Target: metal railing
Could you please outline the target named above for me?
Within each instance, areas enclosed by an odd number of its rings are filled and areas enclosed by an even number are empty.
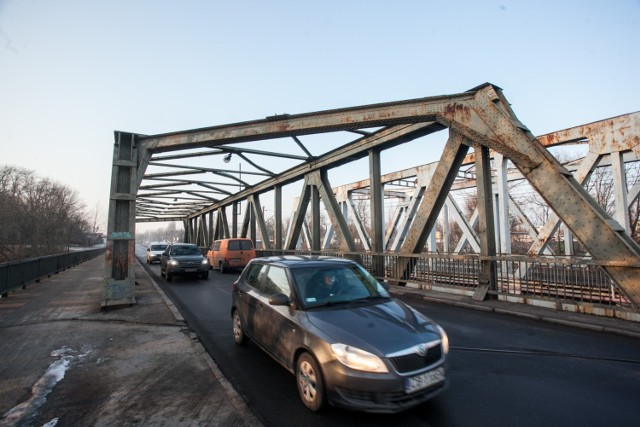
[[[299,251],[258,250],[258,256],[282,255],[326,255],[355,260],[375,275],[377,279],[405,285],[409,283],[415,288],[472,294],[478,286],[483,263],[494,263],[496,274],[496,287],[487,292],[492,295],[497,295],[527,302],[533,299],[550,301],[558,307],[564,304],[571,304],[638,313],[639,307],[634,306],[621,289],[613,282],[604,269],[591,259],[572,257],[542,257],[506,256],[484,257],[476,255],[458,255],[427,253],[410,255],[400,254],[380,254],[331,251]]]
[[[100,248],[88,250],[70,252],[61,254],[29,259],[8,263],[0,264],[0,296],[6,297],[9,291],[20,287],[24,288],[29,282],[37,282],[44,276],[50,277],[50,276],[87,260],[92,259],[105,252],[105,248]]]

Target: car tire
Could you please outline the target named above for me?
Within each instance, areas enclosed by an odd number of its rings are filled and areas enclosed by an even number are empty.
[[[225,267],[223,262],[220,262],[219,265],[219,270],[221,274],[224,274],[226,271]]]
[[[172,275],[171,275],[167,272],[165,272],[165,276],[167,281],[170,282],[172,281]]]
[[[247,337],[244,331],[244,326],[240,315],[238,310],[234,310],[232,317],[232,328],[234,340],[236,344],[241,345],[247,343]]]
[[[317,412],[324,406],[325,400],[325,396],[324,383],[320,369],[315,359],[311,354],[304,352],[299,357],[297,361],[295,373],[297,386],[300,398],[305,406],[312,411]]]

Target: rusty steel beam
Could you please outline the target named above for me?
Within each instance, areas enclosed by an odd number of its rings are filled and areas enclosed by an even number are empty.
[[[293,250],[295,249],[302,230],[305,217],[310,198],[311,192],[309,186],[309,177],[307,176],[303,184],[301,195],[298,200],[298,204],[293,215],[286,239],[285,250]]]
[[[452,110],[447,119],[451,121],[451,127],[487,147],[499,152],[510,159],[558,216],[570,229],[597,261],[611,261],[610,265],[604,267],[636,305],[640,305],[640,279],[637,268],[632,267],[640,257],[640,248],[624,231],[616,222],[611,219],[574,178],[539,142],[531,133],[519,123],[502,94],[496,87],[477,93],[475,109],[463,106]]]
[[[437,219],[438,214],[444,204],[450,188],[461,164],[469,148],[467,144],[468,140],[462,135],[455,132],[451,132],[440,161],[424,195],[423,200],[418,209],[400,251],[402,253],[412,254],[421,252]],[[408,280],[413,267],[413,258],[398,258],[396,266],[402,278]]]
[[[460,94],[437,96],[397,102],[376,104],[296,115],[285,115],[276,119],[270,118],[262,120],[149,136],[139,136],[145,146],[150,152],[155,153],[201,147],[214,147],[226,144],[330,132],[434,121],[439,113],[453,103],[473,100],[476,93],[491,85],[486,84]]]
[[[313,185],[318,191],[320,197],[324,204],[327,214],[334,229],[340,230],[341,234],[341,238],[340,245],[342,250],[355,252],[357,249],[346,220],[343,215],[328,180],[326,169],[309,174],[309,185]]]
[[[640,156],[640,112],[635,112],[577,126],[537,136],[536,138],[543,147],[551,147],[575,143],[588,143],[591,152],[603,155],[611,152],[632,150]],[[470,153],[465,159],[464,164],[473,164],[475,160],[474,153]]]
[[[418,208],[410,229],[403,244],[400,252],[407,253],[420,253],[426,242],[426,240],[437,219],[437,215],[444,204],[449,191],[461,163],[469,148],[465,143],[465,138],[461,135],[453,132],[450,137],[434,174],[424,194],[422,203]]]

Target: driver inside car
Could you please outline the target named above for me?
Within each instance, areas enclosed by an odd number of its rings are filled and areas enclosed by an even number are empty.
[[[312,288],[309,296],[316,299],[322,299],[330,297],[336,295],[341,292],[341,287],[338,282],[335,272],[331,271],[326,271],[321,274],[321,280],[315,282],[315,286]]]

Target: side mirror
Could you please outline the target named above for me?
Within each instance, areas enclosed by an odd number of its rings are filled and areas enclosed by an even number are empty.
[[[269,297],[269,303],[270,305],[279,306],[289,306],[291,303],[289,297],[281,293],[277,293]]]

